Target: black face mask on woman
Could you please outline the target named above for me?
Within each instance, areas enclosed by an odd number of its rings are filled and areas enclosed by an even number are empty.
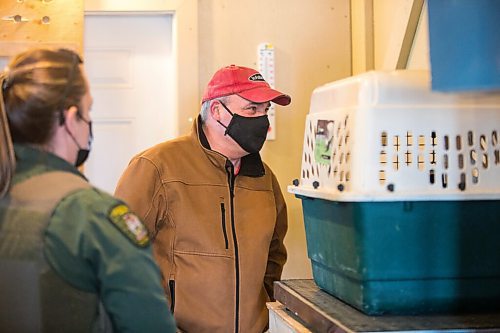
[[[75,167],[79,167],[87,160],[90,153],[90,149],[86,149],[80,148],[79,149],[77,153],[77,158],[75,162]]]
[[[81,166],[88,158],[90,152],[91,144],[93,139],[92,126],[92,122],[87,120],[82,117],[80,113],[76,115],[89,126],[89,135],[88,148],[81,148],[81,147],[76,139],[73,135],[67,128],[65,125],[66,130],[73,140],[79,149],[77,153],[77,157],[74,165],[77,167]]]
[[[249,153],[256,153],[260,151],[265,141],[270,124],[267,115],[255,117],[245,117],[234,113],[229,110],[223,102],[219,101],[226,111],[230,113],[233,117],[227,127],[218,120],[219,124],[226,128],[225,135],[229,135],[232,139],[240,145],[240,147]]]

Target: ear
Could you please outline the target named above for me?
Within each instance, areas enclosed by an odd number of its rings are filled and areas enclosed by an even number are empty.
[[[76,106],[72,106],[67,109],[62,112],[64,112],[65,120],[65,125],[73,134],[73,130],[74,130],[79,119],[78,118],[78,109]]]
[[[220,110],[221,106],[219,101],[215,100],[212,100],[210,103],[210,108],[209,108],[211,116],[214,120],[219,121],[220,121]]]

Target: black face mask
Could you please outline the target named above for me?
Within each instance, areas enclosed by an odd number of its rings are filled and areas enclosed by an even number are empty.
[[[233,113],[219,100],[220,104],[233,116],[227,127],[218,120],[219,124],[226,128],[225,135],[229,135],[232,139],[240,145],[240,147],[249,153],[256,153],[260,151],[265,141],[270,124],[267,115],[255,117],[246,117]]]
[[[90,148],[81,148],[81,147],[78,142],[73,135],[67,128],[65,125],[66,130],[73,140],[79,149],[77,153],[77,157],[74,165],[77,167],[81,166],[88,158],[90,152],[91,144],[93,139],[92,126],[92,122],[90,121],[85,120],[79,113],[77,116],[89,126],[89,138],[88,147]]]
[[[75,162],[75,167],[80,167],[88,158],[90,151],[89,149],[81,149],[81,147],[78,151],[77,156],[77,158]]]

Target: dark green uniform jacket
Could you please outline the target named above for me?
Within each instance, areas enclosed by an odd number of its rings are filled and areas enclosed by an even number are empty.
[[[153,260],[148,237],[142,224],[128,209],[124,203],[91,186],[77,169],[55,155],[25,146],[15,145],[17,164],[16,171],[9,194],[0,200],[0,331],[33,332],[175,332],[175,326],[161,286],[159,269]]]

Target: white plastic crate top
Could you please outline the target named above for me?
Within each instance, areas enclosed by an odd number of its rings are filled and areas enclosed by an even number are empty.
[[[310,197],[338,201],[458,200],[500,199],[500,93],[441,93],[431,91],[430,73],[425,71],[401,70],[389,72],[370,72],[333,82],[315,89],[312,95],[310,111],[306,119],[300,182],[288,187],[289,192]]]

